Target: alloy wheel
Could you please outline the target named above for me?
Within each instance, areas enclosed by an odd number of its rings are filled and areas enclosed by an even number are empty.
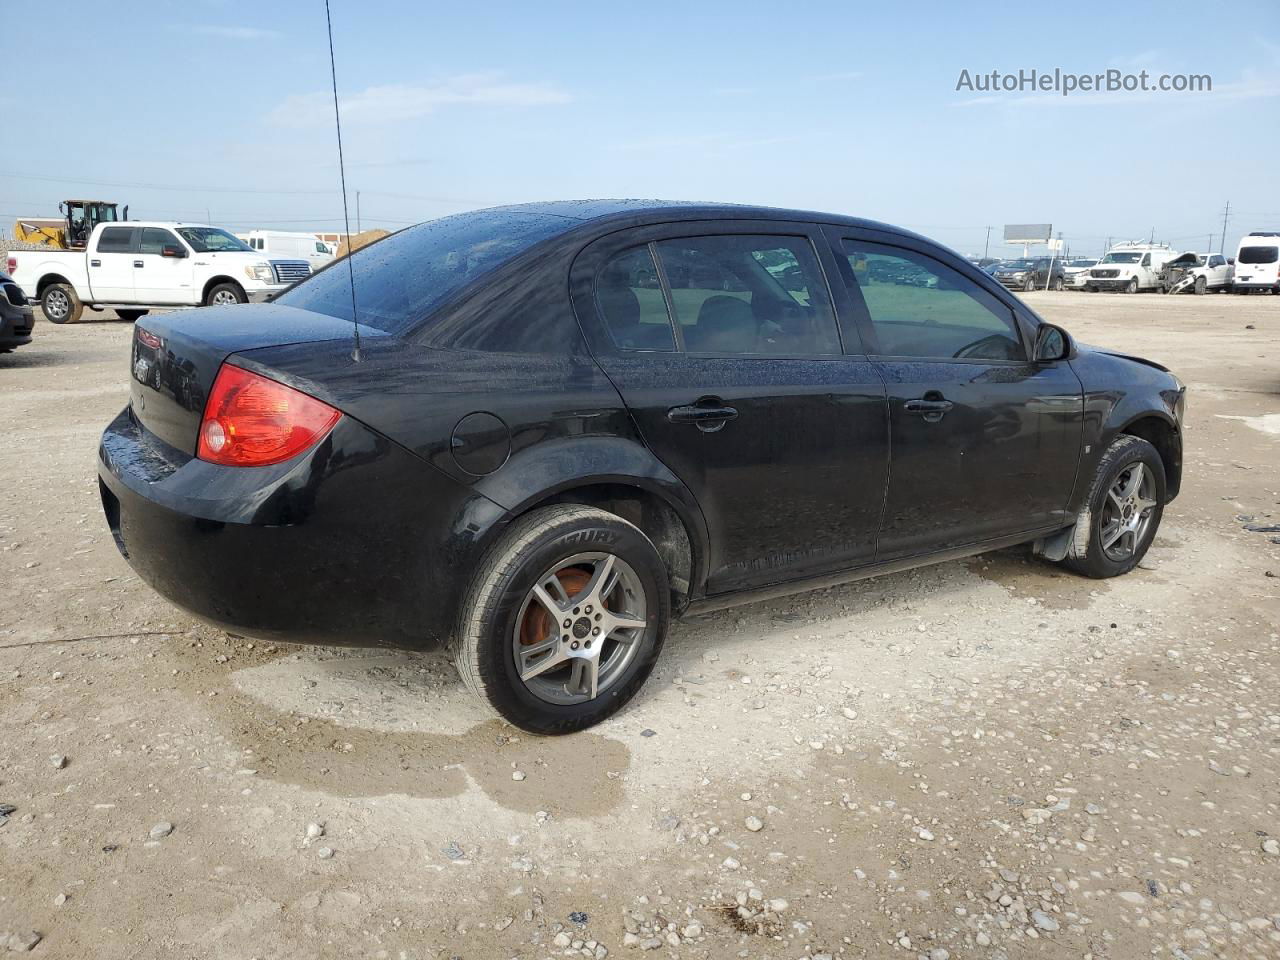
[[[532,694],[545,701],[558,704],[576,704],[592,700],[617,683],[635,658],[648,623],[646,596],[639,576],[625,560],[611,553],[582,553],[559,562],[540,576],[522,603],[512,636],[512,651],[517,675]]]
[[[1103,505],[1100,529],[1100,541],[1105,554],[1114,561],[1120,562],[1131,558],[1147,534],[1157,503],[1154,498],[1155,478],[1142,461],[1135,461],[1127,466],[1119,475],[1108,490],[1107,498]]]
[[[59,322],[67,317],[70,312],[70,301],[66,294],[61,290],[54,289],[45,295],[42,306],[49,318],[55,322]]]
[[[240,301],[232,291],[226,290],[220,290],[213,295],[212,302],[215,305],[221,305],[238,304]]]

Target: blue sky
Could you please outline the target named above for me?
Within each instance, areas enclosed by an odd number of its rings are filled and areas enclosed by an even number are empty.
[[[391,227],[479,206],[538,199],[619,196],[738,201],[835,211],[903,224],[967,253],[982,251],[988,224],[994,253],[1005,222],[1052,222],[1078,252],[1097,252],[1107,238],[1159,237],[1183,249],[1203,249],[1231,200],[1227,247],[1246,231],[1280,224],[1280,3],[1255,4],[1248,29],[1226,29],[1238,16],[1202,3],[998,5],[704,2],[459,4],[331,0],[352,210],[359,189],[362,225]],[[52,214],[62,198],[83,195],[131,203],[131,217],[206,219],[234,228],[339,229],[341,218],[323,1],[59,2],[0,0],[7,49],[28,52],[34,66],[6,70],[6,146],[0,159],[0,216]],[[975,73],[1059,68],[1079,73],[1120,70],[1212,75],[1212,93],[979,95],[955,89],[962,68]]]

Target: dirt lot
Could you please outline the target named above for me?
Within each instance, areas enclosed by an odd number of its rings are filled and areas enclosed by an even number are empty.
[[[109,320],[61,328],[37,322],[37,343],[0,358],[0,568],[6,584],[0,618],[0,802],[15,807],[0,828],[0,926],[11,949],[64,958],[537,958],[566,956],[1003,958],[1280,957],[1280,596],[1280,534],[1246,529],[1280,524],[1280,297],[1030,294],[1037,307],[1085,341],[1148,355],[1170,364],[1190,386],[1186,480],[1143,567],[1119,581],[1089,582],[1011,551],[697,618],[675,626],[659,670],[631,708],[592,733],[552,740],[518,735],[473,704],[443,656],[257,645],[191,621],[134,579],[101,520],[94,466],[96,436],[124,402],[129,326]]]

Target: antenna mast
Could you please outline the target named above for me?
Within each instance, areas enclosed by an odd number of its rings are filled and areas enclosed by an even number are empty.
[[[360,338],[352,258],[353,252],[351,242],[341,131],[332,30],[329,0],[325,0],[326,22],[327,23],[336,130],[339,159],[340,177],[344,216],[345,233],[348,248],[347,261],[351,295],[354,345],[352,359],[358,363],[361,359]]]

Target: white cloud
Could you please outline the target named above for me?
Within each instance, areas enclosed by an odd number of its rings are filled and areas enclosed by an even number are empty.
[[[173,28],[182,32],[235,40],[253,40],[274,39],[282,36],[278,31],[254,27],[238,26],[194,25]]]
[[[393,84],[369,87],[362,91],[339,96],[343,122],[354,123],[384,123],[419,119],[442,107],[457,105],[488,106],[540,106],[570,102],[571,96],[552,85],[508,82],[496,74],[471,74],[453,77],[432,85]],[[304,126],[331,123],[333,112],[331,93],[322,91],[288,97],[268,114],[269,121],[283,125]]]

